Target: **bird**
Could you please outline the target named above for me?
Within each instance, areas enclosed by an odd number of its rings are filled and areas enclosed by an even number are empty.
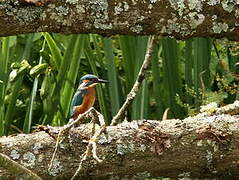
[[[70,115],[75,121],[79,115],[85,112],[91,108],[94,104],[96,97],[96,95],[95,86],[100,83],[108,83],[109,81],[101,79],[100,79],[96,76],[92,74],[87,74],[83,76],[80,79],[79,85],[72,99],[70,109]]]

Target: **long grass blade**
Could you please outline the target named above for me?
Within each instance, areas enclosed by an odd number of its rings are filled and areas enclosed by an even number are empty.
[[[135,37],[131,36],[121,36],[119,37],[120,47],[122,51],[123,59],[123,65],[125,73],[126,90],[126,94],[128,93],[133,85],[135,77],[134,78],[135,72],[134,74],[135,70],[132,71],[132,68],[135,67],[135,63],[136,47],[136,41]]]
[[[0,135],[1,137],[4,133],[4,120],[5,108],[4,99],[6,90],[7,82],[7,76],[9,57],[9,44],[10,38],[8,37],[4,37],[1,42],[2,42],[0,56],[1,54],[0,63],[0,98]]]
[[[204,95],[206,89],[205,89],[210,83],[210,76],[209,65],[211,57],[211,52],[210,54],[211,48],[211,44],[209,39],[203,38],[195,38],[193,43],[194,51],[194,89],[196,93],[197,96],[195,102],[195,106],[197,110],[198,110],[202,102],[202,98],[201,94]]]
[[[48,124],[52,123],[54,125],[61,125],[65,123],[65,120],[56,118],[59,117],[56,115],[58,110],[63,114],[64,114],[63,110],[61,106],[60,99],[61,91],[67,78],[67,73],[65,72],[68,72],[72,57],[74,48],[77,41],[77,35],[71,35],[71,37],[66,50],[65,54],[57,75],[55,79],[55,84],[52,85],[52,90],[50,94],[50,97],[46,99],[50,100],[49,104],[51,104],[53,108],[51,108],[51,111],[45,110],[49,112],[44,118],[43,123],[44,124]],[[54,119],[55,114],[56,116]]]
[[[114,59],[113,49],[112,45],[113,46],[111,38],[103,38],[103,41],[105,53],[107,65],[108,78],[106,78],[110,81],[109,85],[110,101],[111,103],[112,117],[116,114],[120,107],[120,103],[119,88],[118,83],[119,79],[117,78],[118,76],[117,70]]]
[[[56,43],[50,34],[46,32],[42,33],[45,39],[46,40],[51,52],[51,54],[53,58],[55,64],[56,64],[58,70],[60,67],[61,63],[63,60],[63,55],[62,57],[61,52]]]
[[[65,83],[63,90],[61,94],[61,106],[64,114],[63,115],[63,120],[67,119],[71,101],[71,97],[73,96],[74,90],[75,85],[77,76],[79,71],[81,55],[84,45],[86,36],[84,35],[79,35],[75,38],[77,38],[72,54],[71,62],[69,70],[67,74],[67,80]]]
[[[30,133],[31,129],[33,113],[33,107],[37,91],[38,83],[38,77],[35,77],[33,84],[32,92],[31,95],[29,104],[27,109],[26,116],[24,121],[23,130],[24,133]],[[42,50],[41,48],[40,52],[41,54],[44,50],[45,45],[45,41],[43,41]],[[40,55],[39,62],[39,64],[42,64],[42,59],[43,59],[42,55]]]
[[[193,101],[193,97],[191,95],[188,91],[190,91],[193,87],[193,81],[192,77],[193,73],[193,49],[192,44],[193,46],[193,40],[191,39],[186,41],[185,50],[185,78],[186,94],[186,103],[192,105]]]
[[[180,98],[181,96],[182,90],[182,86],[180,78],[180,72],[178,50],[178,45],[175,39],[169,38],[162,38],[163,54],[164,77],[164,79],[166,84],[165,89],[165,91],[168,92],[168,99],[169,107],[172,112],[174,117],[183,117],[183,112],[182,107],[181,107],[177,104],[176,97],[178,94]]]
[[[146,80],[144,79],[142,83],[142,87],[140,103],[141,103],[140,106],[140,119],[147,119],[149,111],[149,88]]]
[[[138,72],[144,59],[145,54],[147,45],[148,37],[142,37],[124,36],[120,36],[119,39],[123,57],[123,65],[125,73],[125,79],[126,89],[125,93],[127,94],[131,88]],[[141,97],[145,94],[142,94],[142,88],[138,94],[138,95],[134,101],[132,106],[131,119],[138,119],[141,117],[140,112],[141,108]],[[147,108],[147,105],[144,107]]]
[[[20,77],[14,84],[12,87],[12,90],[10,98],[10,103],[8,104],[6,113],[5,118],[5,123],[4,134],[7,135],[8,135],[10,128],[10,126],[12,123],[15,110],[15,105],[18,97],[18,93],[21,87],[22,83],[23,77]]]
[[[152,59],[152,67],[153,85],[153,94],[155,99],[156,111],[155,118],[157,119],[161,119],[163,115],[164,111],[164,103],[163,105],[164,100],[162,96],[162,92],[160,87],[162,86],[162,81],[160,75],[159,58],[159,54],[161,54],[162,50],[162,46],[156,46]]]
[[[237,49],[232,47],[230,49],[228,46],[227,51],[227,55],[228,67],[228,71],[224,70],[225,72],[224,79],[228,79],[227,84],[227,86],[231,86],[229,85],[234,84],[235,87],[236,83],[238,86],[237,79],[237,74],[239,74],[239,69],[238,65],[239,59],[239,55]],[[232,88],[232,89],[228,91],[226,100],[225,98],[223,102],[229,104],[234,102],[237,98],[238,99],[239,94],[238,93],[239,92],[238,89],[236,94],[236,92],[232,92],[234,91],[234,88]],[[228,77],[229,76],[233,77],[233,79]]]

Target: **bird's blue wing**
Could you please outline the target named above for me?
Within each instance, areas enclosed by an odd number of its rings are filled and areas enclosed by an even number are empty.
[[[81,90],[77,90],[72,99],[70,109],[70,116],[73,117],[74,113],[74,106],[78,106],[82,104],[83,100],[83,96],[86,94],[86,90],[84,89],[79,89]]]

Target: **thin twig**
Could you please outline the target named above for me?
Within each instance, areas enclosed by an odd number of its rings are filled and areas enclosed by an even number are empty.
[[[130,92],[127,96],[127,98],[122,106],[118,112],[114,117],[112,120],[111,125],[116,125],[121,118],[122,120],[125,115],[125,112],[130,104],[136,96],[139,90],[141,84],[145,77],[146,71],[148,70],[150,62],[154,49],[154,48],[158,41],[158,39],[156,36],[152,36],[149,40],[148,42],[148,46],[144,61],[139,72],[136,80],[133,87],[132,88]]]
[[[0,166],[4,168],[13,174],[17,176],[17,174],[20,179],[19,175],[22,174],[20,175],[26,174],[25,178],[33,180],[41,180],[43,179],[39,177],[39,176],[28,169],[20,164],[14,161],[7,156],[1,153],[0,154]]]
[[[75,173],[71,179],[72,180],[73,180],[77,177],[80,172],[81,171],[83,162],[86,160],[90,153],[90,149],[92,148],[92,150],[91,150],[93,158],[99,163],[103,162],[102,161],[102,160],[98,158],[96,150],[97,150],[97,148],[96,141],[99,136],[105,131],[105,126],[102,126],[100,130],[96,131],[96,132],[91,138],[88,143],[86,151],[82,154],[83,156],[79,164],[78,168]]]
[[[64,134],[69,132],[69,131],[74,125],[79,123],[82,119],[83,118],[87,116],[90,112],[95,111],[96,111],[94,108],[90,108],[89,110],[84,113],[79,115],[77,119],[73,121],[69,121],[69,123],[63,126],[61,130],[59,132],[57,138],[55,147],[54,152],[52,156],[52,158],[49,166],[48,171],[50,171],[53,165],[54,160],[59,146],[61,136],[65,135]],[[97,113],[99,112],[95,112]]]
[[[92,117],[94,125],[97,121],[99,121],[101,128],[100,130],[95,132],[93,131],[94,134],[93,134],[91,139],[89,141],[89,145],[88,143],[87,149],[90,149],[91,145],[93,147],[92,150],[93,158],[96,159],[97,163],[103,161],[99,159],[96,154],[96,144],[95,142],[98,137],[105,129],[105,122],[102,114],[100,113],[92,107],[87,111],[84,113],[79,115],[76,120],[72,121],[69,121],[69,123],[62,127],[58,134],[54,151],[48,170],[49,171],[50,171],[53,165],[54,160],[62,137],[64,136],[64,134],[68,133],[71,128],[75,125],[80,123],[80,122],[83,118],[88,117],[89,114],[92,113]],[[82,157],[78,170],[80,171],[82,164],[83,160],[87,158],[89,150],[85,150],[87,151],[84,153],[83,159]],[[76,170],[76,177],[78,173]]]
[[[63,129],[61,129],[58,134],[55,147],[52,157],[48,170],[50,172],[53,165],[53,162],[55,158],[57,150],[58,150],[59,143],[60,141],[60,137],[63,131]]]
[[[79,166],[77,170],[71,179],[72,180],[73,180],[77,177],[79,173],[82,168],[83,161],[84,162],[87,158],[89,153],[90,147],[88,144],[86,151],[83,153],[83,156],[79,164]]]
[[[75,173],[71,179],[72,180],[73,180],[77,177],[80,172],[81,171],[83,162],[86,160],[90,153],[90,149],[92,148],[92,150],[91,150],[93,158],[99,163],[103,162],[102,161],[102,160],[98,158],[96,150],[97,150],[97,148],[96,141],[99,136],[104,132],[106,127],[104,119],[102,114],[97,111],[94,109],[90,112],[92,113],[92,117],[93,125],[92,132],[93,134],[88,143],[86,151],[82,154],[83,156],[79,164],[78,168]],[[99,122],[101,127],[100,130],[99,130],[95,132],[95,124],[98,120]]]

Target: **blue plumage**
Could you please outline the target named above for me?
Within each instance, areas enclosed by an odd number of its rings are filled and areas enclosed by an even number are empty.
[[[85,90],[87,89],[78,89],[76,93],[74,95],[71,103],[70,110],[70,116],[73,117],[74,115],[74,106],[78,106],[82,104],[84,95],[85,95],[87,91]]]

